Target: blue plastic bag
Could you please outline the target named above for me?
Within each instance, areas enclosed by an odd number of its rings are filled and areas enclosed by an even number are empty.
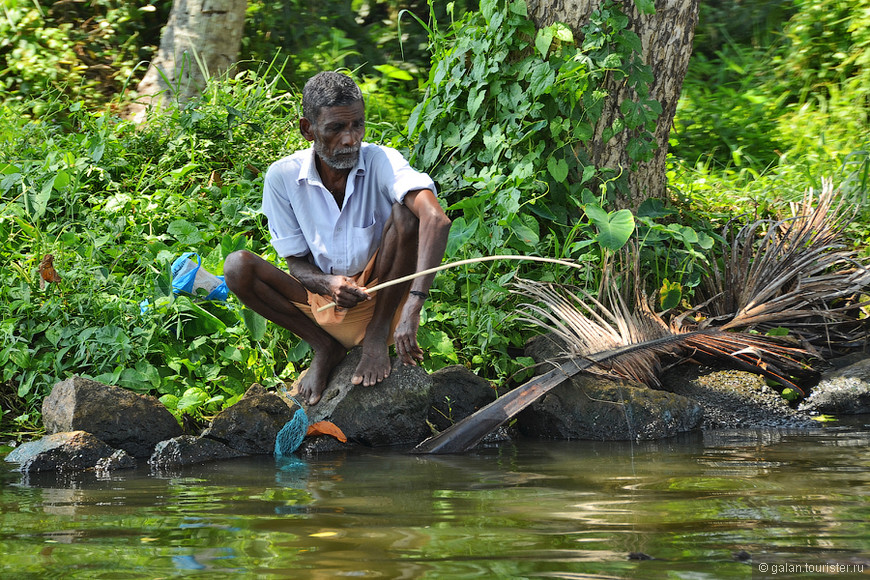
[[[207,293],[204,299],[223,301],[227,298],[229,291],[222,276],[215,276],[201,267],[201,259],[199,255],[193,252],[189,252],[182,255],[174,261],[171,267],[172,279],[172,286],[175,293],[182,292],[193,295],[200,295],[196,290],[205,289]],[[196,259],[195,263],[192,258]]]

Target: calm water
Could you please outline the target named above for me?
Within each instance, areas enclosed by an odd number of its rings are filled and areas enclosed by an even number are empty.
[[[463,456],[418,457],[387,449],[280,464],[270,458],[234,460],[173,472],[126,471],[101,479],[91,476],[59,481],[56,477],[25,478],[0,465],[0,578],[161,578],[195,576],[205,578],[693,578],[870,578],[870,436],[870,417],[848,426],[826,427],[813,432],[736,431],[699,433],[666,441],[637,443],[567,442],[523,442]],[[651,560],[629,559],[631,552],[652,556]]]

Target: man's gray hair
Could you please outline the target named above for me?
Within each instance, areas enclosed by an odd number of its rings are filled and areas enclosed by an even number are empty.
[[[328,72],[321,72],[310,78],[304,86],[302,102],[303,110],[303,116],[315,124],[322,108],[336,106],[347,106],[363,100],[362,92],[355,82],[348,76],[340,73]]]

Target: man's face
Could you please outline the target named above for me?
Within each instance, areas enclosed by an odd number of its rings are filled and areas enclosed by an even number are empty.
[[[359,152],[365,129],[365,111],[363,101],[351,105],[327,107],[322,108],[316,122],[312,123],[303,117],[300,126],[303,136],[308,140],[312,142],[314,150],[323,163],[333,169],[344,170],[354,168],[359,158]]]

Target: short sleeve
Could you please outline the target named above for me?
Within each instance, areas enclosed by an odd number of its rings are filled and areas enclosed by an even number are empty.
[[[268,227],[271,237],[271,244],[280,257],[297,256],[303,256],[309,253],[308,246],[291,203],[285,181],[288,177],[279,164],[273,164],[268,170],[264,179],[262,210],[268,220]]]
[[[429,189],[437,194],[436,187],[432,179],[428,174],[415,170],[397,150],[387,147],[380,147],[384,154],[384,159],[378,170],[379,183],[390,184],[391,188],[391,195],[396,202],[401,202],[409,191],[424,189]]]

